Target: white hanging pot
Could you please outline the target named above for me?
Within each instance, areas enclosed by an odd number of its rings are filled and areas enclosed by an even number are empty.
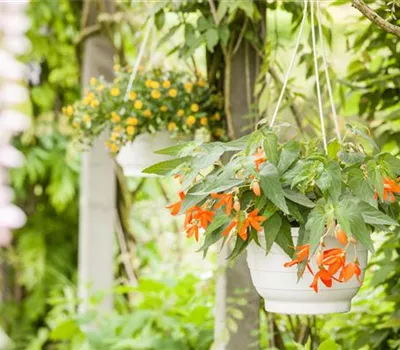
[[[154,153],[155,151],[172,146],[176,144],[176,140],[172,139],[167,131],[160,131],[153,134],[146,133],[137,136],[134,141],[124,146],[118,154],[116,159],[119,165],[121,165],[126,176],[148,177],[152,177],[156,175],[142,173],[142,170],[149,166],[162,161],[168,160],[169,156]]]
[[[265,309],[270,312],[286,314],[300,314],[311,315],[346,312],[350,310],[352,298],[356,295],[362,285],[355,277],[344,283],[333,281],[332,288],[327,288],[321,282],[317,294],[310,286],[313,280],[313,275],[306,269],[302,278],[297,283],[297,265],[287,268],[283,265],[291,259],[278,245],[274,244],[269,254],[266,257],[265,250],[252,241],[247,248],[247,260],[253,283],[257,291],[265,300]],[[357,243],[356,248],[358,258],[362,272],[360,278],[362,282],[367,264],[368,252],[361,244]],[[327,249],[344,247],[333,237],[327,237],[325,241]],[[346,263],[354,261],[354,250],[351,246],[346,252],[347,256]],[[298,228],[292,228],[292,234],[295,244],[298,236]],[[311,268],[314,272],[319,271],[313,258],[310,262]],[[265,246],[264,234],[259,234],[260,245]]]

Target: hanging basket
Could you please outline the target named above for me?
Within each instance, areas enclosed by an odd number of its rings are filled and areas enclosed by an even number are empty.
[[[154,153],[155,151],[172,146],[176,144],[176,140],[172,139],[167,131],[162,131],[152,134],[147,133],[138,135],[134,140],[134,141],[124,146],[119,153],[116,160],[123,169],[125,176],[148,177],[154,177],[155,175],[142,173],[142,170],[151,165],[163,161],[168,160],[169,156]]]
[[[253,283],[257,291],[265,300],[265,309],[270,312],[286,314],[296,314],[313,315],[346,312],[350,310],[352,298],[357,294],[361,286],[360,282],[354,277],[346,283],[342,283],[334,281],[331,288],[326,288],[322,283],[317,294],[310,286],[313,280],[312,274],[306,269],[303,277],[297,283],[297,267],[284,268],[284,264],[290,260],[288,256],[278,245],[274,244],[270,253],[266,257],[265,250],[253,242],[251,242],[247,250],[247,260]],[[367,251],[361,244],[357,243],[355,247],[362,272],[360,279],[363,280],[367,262],[368,255]],[[327,249],[334,248],[343,248],[337,240],[333,237],[327,237],[325,241]],[[354,261],[354,251],[349,249],[347,255],[347,261]],[[298,236],[298,228],[292,228],[292,234],[295,244]],[[265,246],[265,239],[263,233],[259,238],[261,245]],[[318,270],[315,262],[311,261],[310,263],[312,270],[317,271]]]

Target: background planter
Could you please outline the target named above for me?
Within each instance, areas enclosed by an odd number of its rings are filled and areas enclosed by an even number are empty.
[[[116,159],[123,169],[125,176],[150,177],[154,177],[155,175],[142,173],[142,170],[158,162],[164,161],[169,159],[169,156],[153,153],[156,151],[176,144],[176,140],[172,139],[167,131],[162,131],[152,134],[147,133],[139,135],[135,138],[133,142],[124,146],[119,153]]]
[[[287,314],[309,314],[307,315],[346,312],[350,310],[352,298],[356,295],[361,286],[356,277],[345,283],[341,283],[334,281],[332,288],[327,288],[321,282],[318,294],[308,286],[312,283],[313,277],[310,272],[306,269],[303,278],[297,283],[297,265],[287,269],[283,265],[291,259],[286,254],[276,243],[267,257],[264,250],[255,243],[251,242],[247,250],[247,260],[253,283],[257,291],[265,300],[265,307],[267,311],[271,312]],[[362,271],[361,281],[363,279],[367,262],[368,252],[359,242],[356,246],[357,253]],[[325,240],[327,249],[336,247],[344,248],[334,237],[329,237]],[[354,256],[354,250],[351,246],[347,253],[347,262],[353,261]],[[292,233],[295,242],[297,240],[298,228],[292,228]],[[265,247],[265,240],[264,235],[260,235],[260,243]],[[310,264],[313,270],[317,270],[316,264],[313,260]]]

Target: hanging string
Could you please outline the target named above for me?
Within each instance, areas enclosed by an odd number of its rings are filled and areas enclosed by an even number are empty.
[[[311,1],[311,26],[312,42],[312,46],[314,57],[315,74],[316,82],[317,95],[319,110],[321,129],[322,136],[324,149],[328,154],[326,133],[325,126],[322,101],[320,85],[319,76],[318,60],[316,46],[316,38],[314,24],[314,5]]]
[[[147,43],[152,26],[150,20],[147,24],[147,25],[144,37],[139,50],[137,58],[133,66],[133,70],[128,83],[124,98],[124,101],[127,102],[129,98],[129,94],[131,90],[133,82],[136,77],[140,64],[141,61],[143,57],[145,48]]]
[[[321,3],[317,2],[317,16],[319,32],[319,36],[322,56],[326,78],[327,85],[330,102],[332,111],[332,115],[335,127],[335,130],[339,143],[341,143],[341,137],[338,119],[332,89],[331,83],[329,75],[328,65],[327,61],[325,48],[324,39],[322,28],[322,20],[320,4]]]
[[[291,59],[288,70],[286,74],[285,78],[277,104],[273,115],[271,121],[270,125],[271,127],[275,124],[276,118],[280,108],[284,95],[290,76],[293,69],[294,64],[300,44],[300,43],[304,29],[305,24],[307,17],[308,0],[304,0],[303,18],[299,29],[299,32],[295,46],[295,48],[292,56]]]

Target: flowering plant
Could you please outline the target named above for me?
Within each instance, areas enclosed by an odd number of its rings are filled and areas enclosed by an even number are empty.
[[[224,136],[223,119],[223,101],[198,73],[195,80],[188,73],[156,69],[146,72],[140,71],[136,78],[132,83],[131,88],[127,91],[131,75],[131,68],[121,69],[117,66],[115,70],[116,77],[113,83],[106,83],[103,78],[92,78],[84,97],[74,105],[65,107],[63,111],[70,119],[79,140],[90,143],[104,130],[109,128],[111,132],[106,144],[113,153],[118,152],[122,146],[131,141],[139,134],[167,130],[174,136],[181,134],[193,134],[200,128],[204,129],[215,139],[220,139]]]
[[[194,237],[198,242],[200,235],[204,237],[201,249],[205,255],[210,246],[222,240],[222,244],[235,237],[235,243],[229,258],[237,257],[252,241],[261,246],[260,235],[264,235],[266,244],[262,246],[267,255],[275,242],[293,259],[284,266],[298,265],[298,276],[302,276],[311,259],[316,259],[318,271],[313,271],[314,281],[311,287],[318,291],[318,282],[322,281],[329,288],[333,280],[344,283],[354,276],[359,277],[361,273],[357,257],[352,261],[346,261],[346,251],[358,242],[373,251],[371,235],[374,231],[387,231],[398,225],[400,185],[398,177],[400,173],[400,160],[390,154],[381,152],[365,130],[348,125],[348,130],[341,144],[335,139],[328,144],[327,153],[323,152],[315,141],[301,143],[293,140],[280,144],[277,133],[265,127],[235,141],[207,143],[190,142],[158,151],[176,158],[150,166],[144,172],[176,176],[182,184],[179,201],[169,206],[172,215],[185,214],[184,226],[188,237]],[[324,241],[329,236],[335,236],[344,248],[326,249]],[[290,227],[299,227],[299,236],[295,248]],[[225,166],[219,159],[227,152],[233,155]]]

